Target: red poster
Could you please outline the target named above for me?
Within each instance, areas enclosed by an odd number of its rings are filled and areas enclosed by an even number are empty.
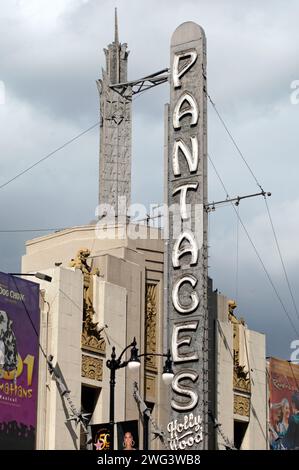
[[[273,358],[270,358],[269,365],[269,384],[270,398],[269,403],[270,409],[269,414],[270,448],[274,450],[288,450],[294,449],[299,450],[299,366],[290,362]]]

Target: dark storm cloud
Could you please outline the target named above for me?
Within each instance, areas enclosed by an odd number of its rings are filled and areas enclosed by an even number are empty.
[[[208,56],[210,92],[227,107],[233,107],[239,116],[244,102],[249,103],[256,113],[259,108],[265,113],[275,102],[285,98],[286,89],[297,72],[296,22],[290,17],[287,25],[277,9],[271,7],[271,16],[253,3],[250,10],[239,5],[235,11],[216,1],[217,9],[206,2],[184,2],[184,10],[177,1],[177,9],[171,9],[169,2],[152,2],[150,6],[140,2],[119,3],[120,38],[127,41],[131,50],[129,69],[130,79],[137,78],[167,66],[169,58],[169,42],[172,31],[188,12],[193,19],[202,23],[206,30],[208,38]],[[3,40],[0,44],[2,78],[17,97],[39,107],[44,111],[78,121],[82,117],[89,118],[97,113],[97,94],[94,81],[98,78],[104,62],[102,50],[113,38],[113,10],[108,2],[91,1],[82,3],[73,2],[76,7],[70,8],[61,13],[57,20],[43,29],[34,27],[22,17],[22,9],[15,9],[15,15],[8,18],[3,15],[0,22]],[[159,15],[154,15],[154,6],[159,4]],[[143,17],[148,17],[147,23],[139,19]],[[149,106],[154,100],[148,99]],[[232,5],[236,2],[225,2]]]

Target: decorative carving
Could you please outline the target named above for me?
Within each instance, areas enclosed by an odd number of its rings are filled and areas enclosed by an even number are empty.
[[[75,259],[72,259],[68,266],[81,270],[83,274],[83,280],[84,284],[83,291],[83,305],[85,311],[93,309],[93,275],[99,275],[99,271],[97,268],[94,270],[88,265],[87,260],[90,255],[90,250],[86,249],[80,249],[77,254]]]
[[[235,315],[234,314],[234,310],[237,306],[237,305],[234,300],[229,300],[228,303],[228,316],[229,320],[233,323],[239,323]]]
[[[72,259],[68,266],[81,270],[83,274],[83,314],[82,337],[82,346],[95,351],[105,352],[105,339],[100,335],[104,328],[99,328],[97,323],[93,321],[95,311],[93,307],[93,276],[99,276],[99,269],[93,269],[88,265],[87,260],[90,255],[90,250],[86,249],[80,249],[77,254],[76,258]]]
[[[109,88],[110,83],[109,79],[103,71],[102,90],[100,96],[102,125],[101,130],[100,163],[100,204],[108,204],[114,208],[116,215],[123,215],[124,209],[120,205],[119,197],[126,197],[127,208],[130,204],[131,196],[131,104],[128,100]]]
[[[104,339],[105,338],[103,338],[99,340],[94,336],[90,336],[82,331],[81,340],[82,348],[88,350],[95,352],[104,354],[106,350],[106,343]]]
[[[242,318],[239,319],[235,316],[234,311],[234,310],[237,306],[236,302],[233,300],[229,300],[228,303],[228,317],[231,322],[232,323],[236,324],[240,324],[245,325],[245,320]]]
[[[145,350],[146,354],[156,353],[157,337],[157,286],[153,284],[146,284],[146,304],[145,327]],[[156,360],[156,356],[147,356],[146,359],[146,368],[157,370]]]
[[[247,366],[245,364],[240,366],[240,349],[241,345],[240,336],[240,328],[244,327],[244,320],[242,319],[239,320],[234,313],[234,309],[238,306],[233,299],[228,302],[228,317],[233,327],[233,343],[234,363],[233,386],[235,390],[244,391],[250,393],[251,391],[251,385],[250,380],[249,371],[245,370]]]
[[[147,401],[156,402],[157,398],[156,389],[156,379],[155,377],[150,375],[146,375],[145,378],[145,385],[146,399]]]
[[[250,414],[250,398],[245,396],[234,394],[234,414],[239,414],[237,415],[245,416],[249,418]]]
[[[102,359],[89,356],[83,354],[82,357],[82,369],[81,373],[82,377],[85,377],[89,379],[100,381],[102,381],[103,377],[103,361]]]
[[[244,391],[250,393],[251,391],[251,385],[249,376],[249,372],[244,370],[246,366],[242,366],[235,364],[234,366],[233,385],[234,389]]]
[[[125,98],[123,98],[117,93],[108,88],[105,93],[105,97],[106,103],[104,110],[105,114],[103,117],[107,120],[113,121],[116,126],[119,126],[123,120],[130,122],[130,115],[131,103]]]

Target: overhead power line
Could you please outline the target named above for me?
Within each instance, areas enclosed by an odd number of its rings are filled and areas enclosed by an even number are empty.
[[[238,302],[238,298],[239,280],[239,219],[237,216],[237,220],[236,239],[236,269],[235,280],[236,286],[235,290],[236,302]],[[239,204],[237,207],[237,212],[239,217]]]
[[[7,186],[18,178],[20,177],[44,161],[48,159],[55,154],[66,147],[70,144],[78,139],[99,125],[99,121],[95,124],[94,124],[77,135],[66,142],[62,145],[57,148],[34,163],[4,183],[0,185],[0,190]]]
[[[230,138],[238,153],[248,169],[255,181],[257,185],[261,190],[263,192],[264,192],[263,188],[259,182],[252,169],[246,159],[240,148],[229,129],[226,123],[217,108],[215,103],[212,99],[211,97],[205,89],[205,91],[207,96],[211,104],[219,119]]]
[[[271,216],[270,210],[266,199],[265,197],[265,202],[268,215],[273,234],[275,241],[275,242],[279,256],[283,269],[286,281],[288,288],[292,301],[298,320],[299,318],[299,314],[293,292],[289,279],[284,262],[279,244],[274,225],[273,220]]]
[[[290,323],[292,327],[298,336],[299,338],[299,332],[296,327],[290,315],[287,310],[279,293],[260,255],[250,235],[243,222],[234,205],[232,203],[232,206],[243,229],[260,262],[265,273],[271,285],[280,304]],[[209,160],[228,198],[229,195],[225,185],[214,164],[212,160],[210,155],[208,155]]]
[[[221,115],[215,103],[205,88],[205,92],[212,106],[224,128],[229,136],[239,155],[245,164],[255,181],[258,186],[261,190],[264,196],[266,207],[267,212],[269,219],[275,242],[279,256],[286,281],[288,288],[292,301],[293,306],[297,317],[299,320],[299,312],[296,303],[293,291],[291,286],[284,262],[276,233],[268,204],[266,198],[266,194],[258,180],[252,169],[248,163],[244,155],[228,127],[224,119]]]
[[[10,229],[0,230],[0,233],[16,233],[35,232],[56,232],[60,231],[65,230],[68,228],[66,227],[62,228],[46,228],[38,229],[40,228],[34,229]]]
[[[0,230],[0,233],[21,233],[40,232],[59,232],[61,231],[70,229],[71,227],[53,227],[51,228],[26,228],[6,229]],[[129,223],[136,224],[140,222],[148,222],[155,219],[164,217],[163,216],[163,214],[157,214],[159,215],[151,216],[149,215],[148,217],[140,219],[132,219]],[[93,225],[95,224],[90,224]]]
[[[54,150],[37,161],[2,184],[0,184],[0,190],[7,186],[14,181],[20,177],[25,174],[38,165],[69,145],[70,144],[89,132],[90,131],[95,128],[100,124],[100,120],[98,122],[89,127],[63,144]],[[138,98],[139,97],[135,97],[134,96],[133,101]],[[42,230],[33,230],[36,231],[44,231]]]

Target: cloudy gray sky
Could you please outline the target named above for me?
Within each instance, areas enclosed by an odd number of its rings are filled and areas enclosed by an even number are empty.
[[[273,193],[269,204],[295,299],[299,303],[298,289],[299,235],[298,142],[299,104],[290,104],[291,82],[299,79],[299,3],[295,0],[248,1],[232,0],[153,0],[149,3],[142,0],[1,0],[0,29],[0,79],[6,87],[6,102],[0,105],[0,185],[98,120],[99,106],[95,82],[104,63],[103,49],[113,38],[114,7],[118,6],[120,39],[129,44],[129,79],[135,79],[168,66],[170,37],[175,28],[184,21],[191,20],[201,24],[206,31],[208,48],[208,85],[210,94],[228,125],[263,188]],[[98,189],[98,133],[95,129],[0,191],[1,230],[27,228],[62,227],[86,223],[94,218]],[[299,338],[287,319],[260,264],[241,227],[239,231],[239,255],[238,284],[236,280],[236,261],[237,219],[232,207],[223,207],[210,215],[210,274],[214,280],[214,286],[229,297],[237,297],[238,314],[245,316],[249,327],[267,333],[267,354],[290,358],[290,341]],[[134,103],[133,134],[133,201],[148,204],[163,201],[163,108],[168,99],[168,88],[166,84],[139,97]],[[259,252],[298,331],[299,323],[289,295],[268,219],[263,199],[250,199],[240,205],[240,214]],[[211,107],[209,107],[209,152],[231,196],[246,194],[258,191],[254,180],[238,155]],[[5,271],[18,271],[26,239],[33,238],[34,234],[22,233],[0,233],[0,270]],[[209,200],[216,201],[226,196],[210,165],[209,172]]]

